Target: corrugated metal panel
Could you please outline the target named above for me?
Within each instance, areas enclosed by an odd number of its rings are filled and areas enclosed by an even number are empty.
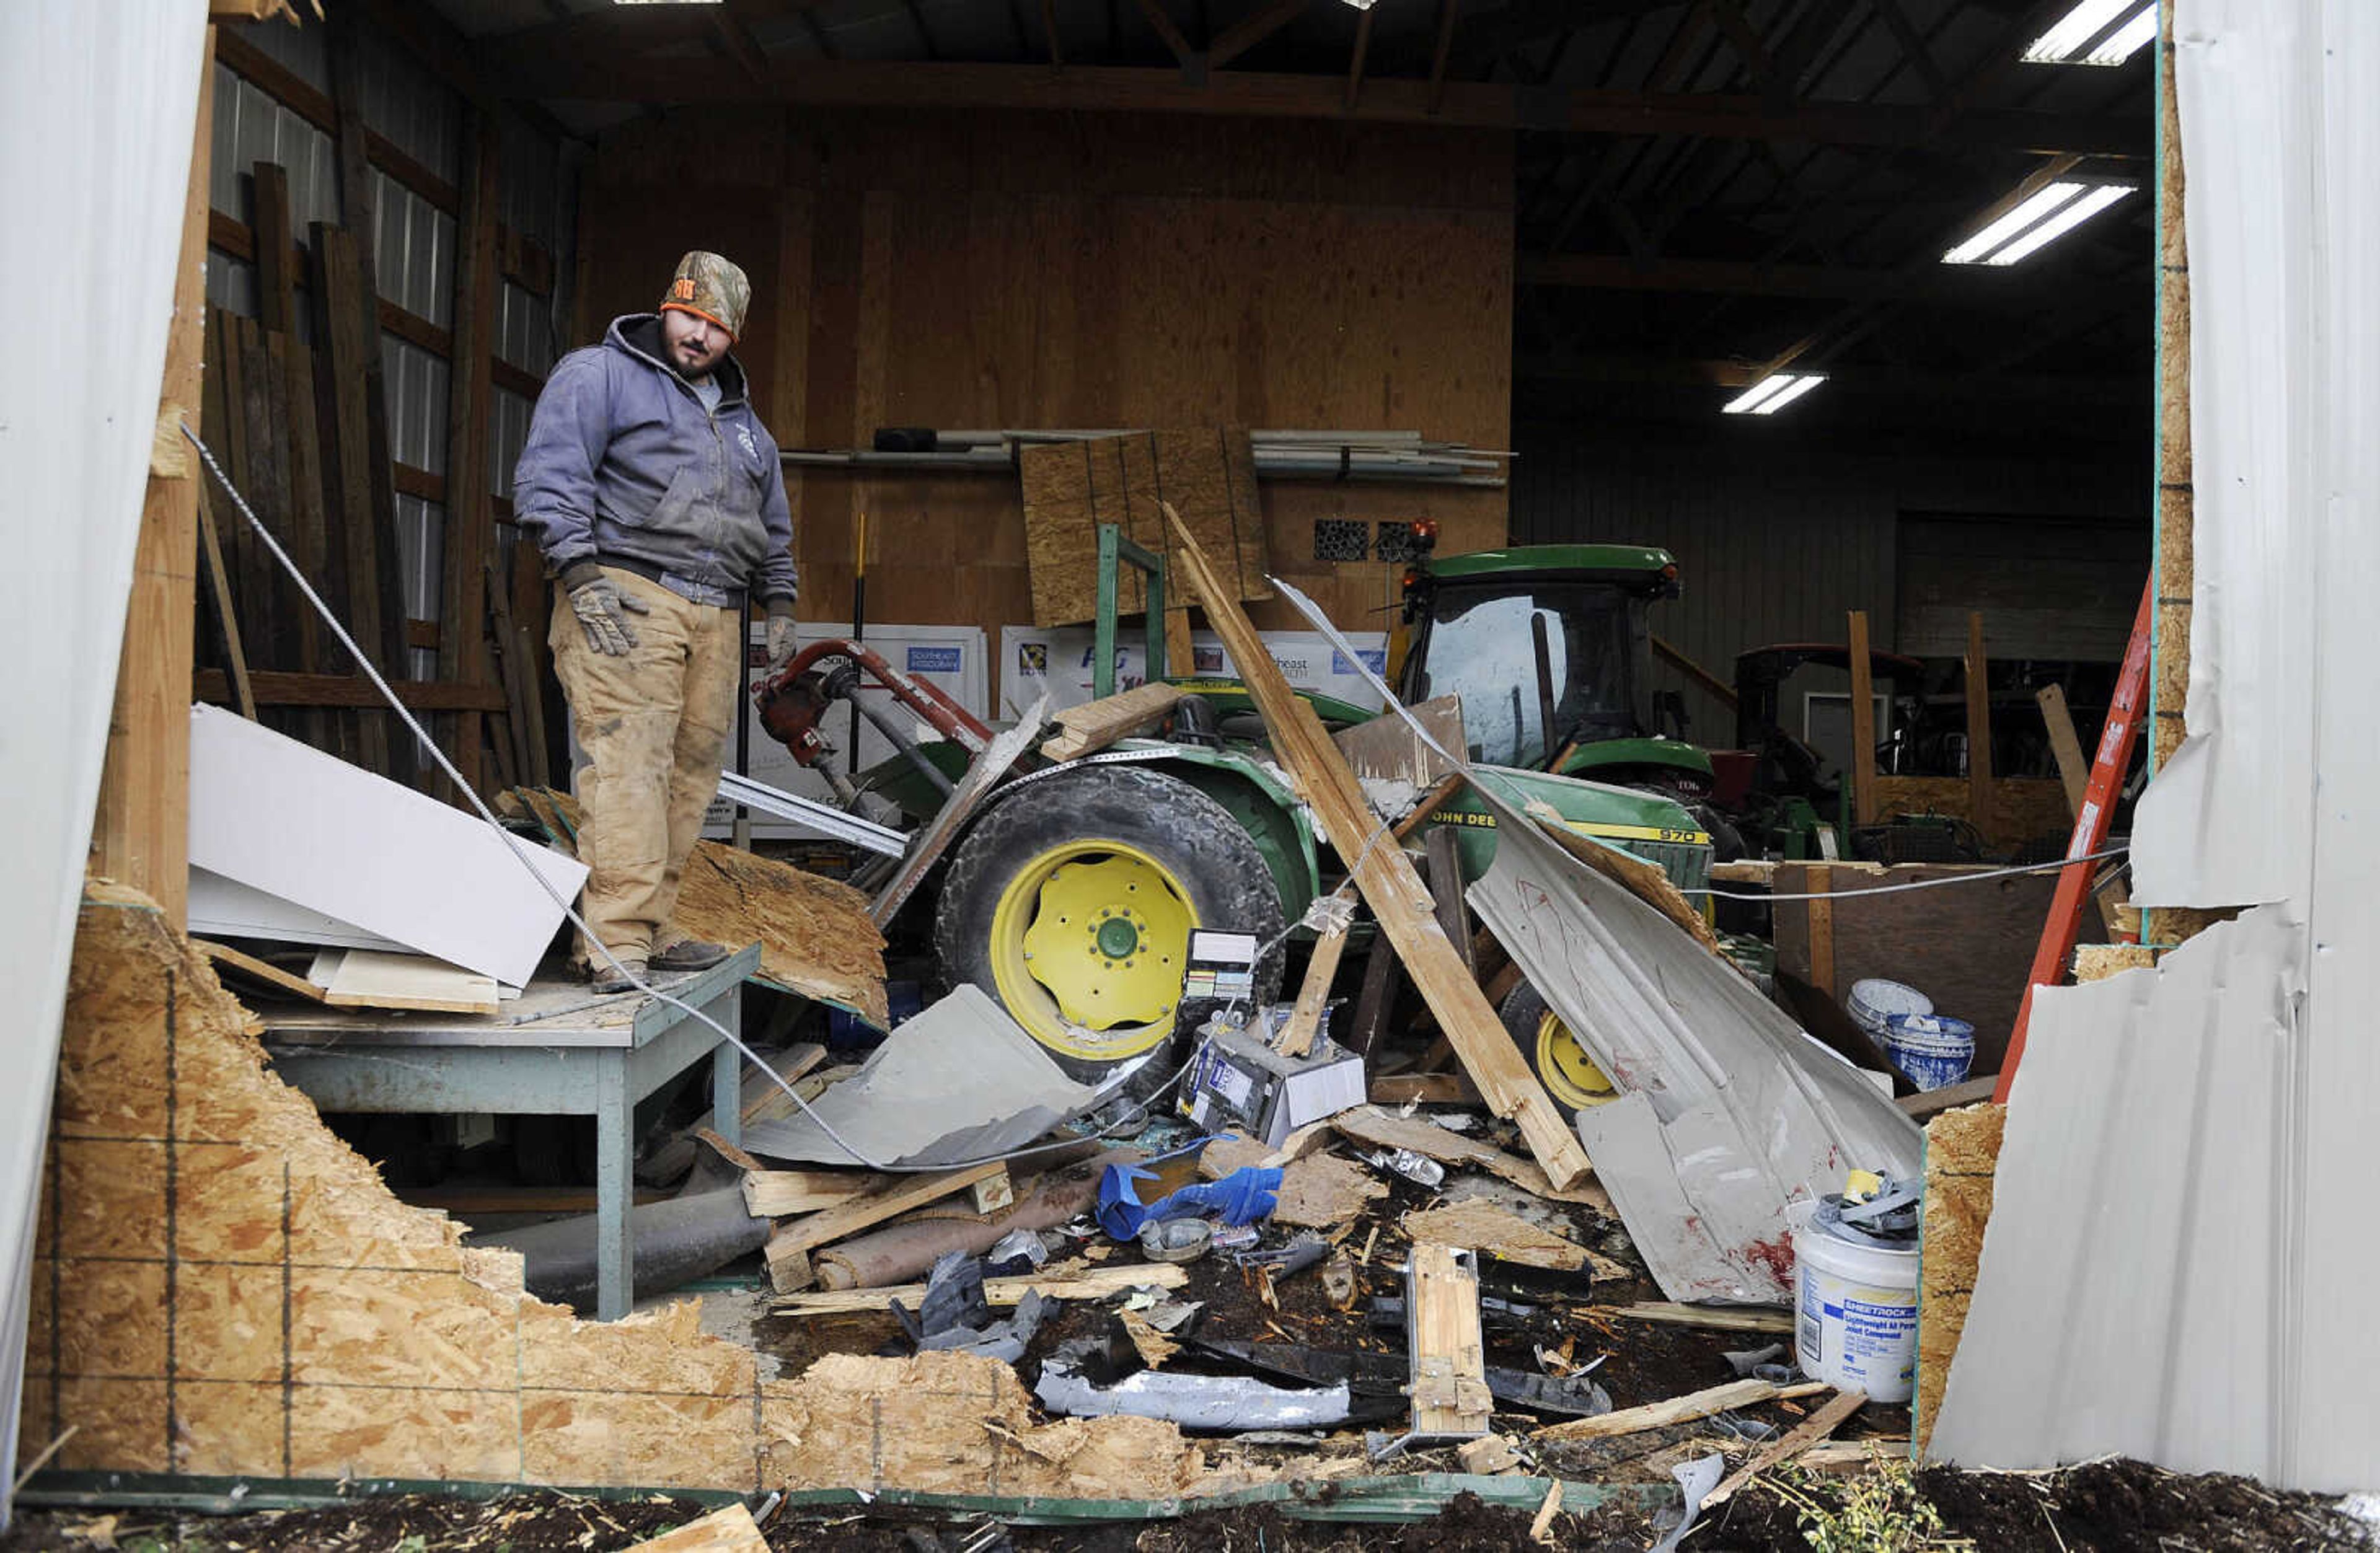
[[[327,29],[319,25],[292,26],[280,22],[233,23],[233,30],[247,42],[325,94],[332,91],[327,42]]]
[[[441,328],[451,326],[456,231],[455,219],[376,169],[371,177],[374,202],[375,280],[380,295]]]
[[[2196,23],[2176,54],[2184,158],[2192,180],[2185,209],[2191,267],[2194,596],[2185,740],[2140,804],[2134,900],[2143,905],[2223,906],[2302,896],[2304,859],[2272,844],[2273,835],[2301,836],[2310,825],[2312,793],[2295,777],[2312,763],[2316,616],[2304,606],[2323,578],[2325,552],[2341,543],[2342,498],[2331,465],[2345,453],[2333,440],[2335,425],[2367,436],[2374,401],[2345,402],[2327,390],[2326,373],[2347,374],[2349,353],[2372,344],[2338,335],[2330,316],[2353,317],[2373,247],[2371,199],[2361,186],[2343,205],[2326,200],[2322,176],[2369,176],[2374,145],[2353,143],[2371,108],[2318,91],[2329,34],[2351,40],[2370,8],[2277,0],[2270,7],[2194,4],[2184,10]]]
[[[382,342],[391,455],[395,461],[443,475],[445,469],[450,368],[445,361],[394,335],[382,334]]]
[[[503,283],[498,309],[497,355],[505,361],[541,377],[549,371],[555,358],[551,311],[543,299],[508,281]]]
[[[533,405],[528,398],[500,388],[494,392],[492,410],[492,440],[490,472],[492,493],[509,499],[513,492],[515,468],[525,445]]]
[[[2380,974],[2380,725],[2369,710],[2370,616],[2380,561],[2380,300],[2368,283],[2380,222],[2371,168],[2380,153],[2380,10],[2359,0],[2178,0],[2176,41],[2191,251],[2196,588],[2190,743],[2150,783],[2134,827],[2135,900],[2278,900],[2192,939],[2148,971],[2038,995],[2015,1086],[1976,1289],[1932,1446],[1962,1463],[2024,1468],[2121,1452],[2180,1470],[2249,1473],[2286,1487],[2335,1492],[2380,1484],[2380,1413],[2369,1400],[2380,1343],[2366,1309],[2380,1267],[2370,1195],[2371,1119],[2380,1112],[2380,1045],[2370,1033]]]
[[[246,182],[256,162],[273,162],[284,167],[288,179],[293,231],[302,237],[310,222],[338,222],[335,144],[321,129],[223,66],[215,67],[216,105],[212,126],[210,200],[212,207],[246,224],[253,220]]]
[[[443,508],[421,499],[399,494],[395,502],[395,537],[401,590],[408,618],[438,621],[441,615]],[[436,652],[417,649],[410,651],[411,673],[416,678],[435,679],[437,672]]]
[[[75,349],[51,351],[0,380],[0,489],[8,492],[12,564],[0,577],[0,616],[9,622],[8,736],[0,746],[0,852],[11,864],[0,920],[14,966],[10,1038],[0,1042],[0,1462],[16,1463],[30,1281],[28,1276],[77,909],[98,794],[170,322],[200,85],[206,8],[181,0],[125,0],[107,6],[17,4],[0,7],[0,293],[40,302],[44,317],[70,321]],[[61,1399],[31,1420],[44,1443],[76,1405]]]
[[[560,152],[554,142],[516,119],[507,118],[500,127],[499,219],[517,233],[553,249]]]
[[[453,92],[397,47],[366,32],[360,66],[361,110],[364,121],[407,154],[451,183],[459,180],[459,103]]]
[[[210,251],[206,261],[206,297],[210,307],[225,309],[247,317],[257,317],[259,309],[255,266],[218,251]]]

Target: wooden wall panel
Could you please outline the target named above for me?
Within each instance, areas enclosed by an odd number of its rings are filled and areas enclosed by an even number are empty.
[[[1403,429],[1488,448],[1510,447],[1511,146],[1506,136],[1408,127],[1229,123],[1137,115],[800,114],[679,114],[613,133],[589,165],[581,208],[587,324],[649,307],[680,250],[715,245],[756,276],[753,319],[738,349],[772,431],[787,446],[864,446],[878,426],[1095,428],[1228,426]],[[1000,627],[1031,619],[1018,483],[993,476],[805,470],[789,479],[806,616],[848,616],[856,514],[870,516],[869,613],[878,619]],[[1273,564],[1351,629],[1378,628],[1395,568],[1312,560],[1318,518],[1439,519],[1444,552],[1502,544],[1507,509],[1502,491],[1268,481],[1260,488]],[[1251,610],[1265,627],[1303,626],[1284,602]]]

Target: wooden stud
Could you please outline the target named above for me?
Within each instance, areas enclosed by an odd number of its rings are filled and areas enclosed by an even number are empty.
[[[1050,1299],[1096,1300],[1136,1287],[1180,1288],[1189,1280],[1186,1268],[1168,1264],[1132,1263],[1088,1268],[1076,1262],[1062,1267],[1057,1263],[1030,1274],[986,1279],[983,1285],[987,1304],[994,1307],[1015,1306],[1028,1291],[1038,1291]],[[928,1286],[919,1283],[892,1287],[799,1292],[771,1301],[771,1309],[790,1315],[837,1315],[886,1310],[894,1299],[914,1308]]]
[[[1834,1389],[1826,1382],[1806,1382],[1779,1387],[1765,1380],[1746,1378],[1655,1403],[1621,1410],[1594,1417],[1575,1419],[1534,1430],[1533,1438],[1542,1440],[1572,1441],[1610,1438],[1712,1416],[1722,1412],[1779,1400],[1790,1400]]]
[[[341,675],[310,675],[290,672],[253,671],[248,675],[254,704],[264,707],[379,709],[386,704],[375,687],[363,678]],[[405,707],[417,711],[503,711],[506,707],[502,690],[490,686],[432,681],[393,680],[391,686]],[[190,675],[190,698],[220,704],[231,701],[235,691],[222,670],[198,670]]]
[[[1439,926],[1458,954],[1466,972],[1476,981],[1477,970],[1467,904],[1463,892],[1457,833],[1451,826],[1439,826],[1430,831],[1424,839],[1430,887]]]
[[[2036,692],[2070,817],[2079,816],[2084,801],[2090,772],[2089,761],[2080,745],[2078,734],[2061,686],[2053,682]],[[2132,937],[2136,931],[2131,919],[2135,915],[2130,904],[2128,885],[2118,878],[2095,892],[2094,901],[2112,941]]]
[[[463,199],[457,224],[453,308],[454,348],[450,385],[443,553],[443,583],[438,678],[469,684],[494,684],[486,646],[487,560],[492,538],[490,423],[493,400],[490,364],[495,334],[500,136],[492,115],[471,108],[464,139]],[[466,711],[456,717],[452,754],[467,784],[480,786],[480,714]]]
[[[1143,734],[1154,729],[1170,712],[1184,693],[1177,686],[1153,681],[1108,698],[1056,711],[1050,719],[1063,731],[1042,743],[1039,753],[1051,762],[1072,759],[1105,748],[1123,738]]]
[[[1384,934],[1376,934],[1366,955],[1365,973],[1345,1038],[1341,1044],[1368,1062],[1390,1014],[1402,972],[1394,948]]]
[[[310,248],[312,273],[310,296],[315,314],[314,337],[325,369],[318,374],[318,421],[328,522],[326,528],[332,567],[345,587],[347,627],[357,643],[392,682],[399,678],[404,651],[402,620],[394,623],[395,653],[382,618],[381,536],[383,505],[392,529],[394,517],[385,456],[375,458],[364,385],[367,370],[377,373],[381,352],[358,262],[358,243],[354,232],[318,222],[311,229]],[[395,758],[385,718],[370,715],[361,721],[361,746],[366,769],[395,775]]]
[[[1807,892],[1815,897],[1806,903],[1810,952],[1810,984],[1832,1001],[1835,996],[1835,981],[1831,902],[1825,898],[1831,889],[1831,866],[1816,862],[1806,867]]]
[[[1875,824],[1876,818],[1876,774],[1874,757],[1876,735],[1873,701],[1874,690],[1868,617],[1864,611],[1853,611],[1849,613],[1849,655],[1852,747],[1847,766],[1852,783],[1853,824],[1860,826]]]
[[[1291,1017],[1274,1047],[1283,1056],[1302,1057],[1311,1053],[1333,981],[1349,935],[1348,929],[1342,927],[1324,933],[1316,942]]]
[[[885,1188],[889,1179],[880,1175],[849,1171],[763,1170],[746,1173],[742,1185],[748,1213],[757,1218],[783,1218],[838,1207]]]
[[[187,923],[188,734],[187,684],[194,664],[199,475],[147,479],[93,829],[92,865],[98,872],[148,892],[176,928]],[[200,77],[181,237],[176,259],[173,312],[158,399],[159,416],[197,416],[201,405],[206,312],[204,283],[216,30],[210,26],[195,67]]]
[[[255,720],[256,703],[246,660],[237,613],[218,531],[213,519],[211,496],[201,479],[198,505],[202,552],[224,642],[226,668],[236,707],[242,715]]]
[[[1436,903],[1401,846],[1370,844],[1380,825],[1365,800],[1361,787],[1309,705],[1291,689],[1229,588],[1218,578],[1194,536],[1169,505],[1160,504],[1176,539],[1175,567],[1199,595],[1211,627],[1221,637],[1285,762],[1297,778],[1331,843],[1354,872],[1358,887],[1493,1112],[1515,1119],[1524,1140],[1554,1186],[1568,1189],[1590,1171],[1585,1151],[1514,1046],[1434,913]]]
[[[225,944],[193,938],[192,946],[221,966],[270,987],[316,1003],[327,1003],[329,995],[323,987],[276,965]]]
[[[1867,1400],[1864,1392],[1855,1390],[1840,1392],[1779,1439],[1765,1447],[1749,1461],[1715,1487],[1702,1501],[1705,1509],[1725,1502],[1760,1473],[1795,1457],[1826,1438],[1861,1408]]]
[[[259,316],[264,329],[295,337],[297,327],[295,293],[297,265],[291,224],[291,212],[285,170],[275,163],[261,162],[254,165],[251,181],[253,201],[252,245],[257,271]]]
[[[1988,663],[1985,654],[1983,617],[1980,612],[1971,612],[1965,673],[1971,821],[1978,831],[1987,835],[1997,834],[1994,819],[1993,754],[1991,738]]]

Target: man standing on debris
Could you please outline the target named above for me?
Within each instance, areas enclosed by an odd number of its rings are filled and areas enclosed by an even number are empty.
[[[718,783],[723,743],[735,713],[741,613],[747,593],[766,606],[769,668],[780,668],[794,653],[796,577],[779,450],[747,401],[745,373],[729,350],[742,330],[751,293],[745,272],[721,255],[697,250],[683,257],[657,311],[614,319],[601,345],[573,351],[554,367],[539,399],[515,477],[516,520],[536,538],[560,589],[549,642],[588,763],[577,783],[584,813],[577,850],[589,869],[582,912],[601,947],[629,973],[696,971],[720,963],[726,949],[683,936],[672,922],[683,870]],[[625,990],[627,980],[590,945],[585,951],[597,991]]]

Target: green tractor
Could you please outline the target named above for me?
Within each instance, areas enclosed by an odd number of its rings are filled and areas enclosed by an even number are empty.
[[[1188,690],[1161,737],[1124,740],[1093,756],[1051,765],[1030,752],[958,833],[929,916],[938,976],[948,985],[969,980],[993,992],[1024,1027],[1075,1074],[1093,1075],[1159,1047],[1175,1033],[1190,932],[1196,927],[1252,933],[1267,949],[1256,970],[1256,1001],[1278,998],[1287,960],[1283,928],[1345,876],[1276,765],[1252,700],[1235,681],[1178,680]],[[1495,696],[1485,695],[1489,733],[1470,734],[1474,761],[1492,767],[1526,799],[1542,799],[1576,830],[1656,861],[1683,889],[1706,884],[1713,851],[1706,829],[1674,795],[1541,770],[1542,723],[1528,746]],[[1501,1010],[1517,1043],[1567,1110],[1609,1098],[1609,1086],[1525,985]],[[1484,627],[1502,615],[1427,620],[1406,665],[1407,684],[1439,695],[1459,685],[1468,700],[1491,650]],[[866,782],[921,823],[941,807],[941,786],[920,774],[927,764],[954,778],[970,757],[960,739],[929,742],[866,773]],[[1566,675],[1554,680],[1555,711],[1599,705],[1600,650],[1629,647],[1624,612],[1611,637],[1561,635]],[[1421,827],[1455,826],[1464,880],[1477,878],[1494,855],[1494,818],[1468,791],[1458,791],[1425,817]],[[1677,770],[1682,749],[1631,726],[1632,759],[1602,763],[1572,751],[1568,763],[1597,776]],[[1101,548],[1149,571],[1149,591],[1162,598],[1161,559],[1110,537]],[[1321,720],[1335,731],[1374,715],[1331,698],[1308,696]],[[1532,625],[1526,613],[1512,615],[1500,661],[1529,661]],[[1114,587],[1108,577],[1096,662],[1112,668]],[[1162,610],[1151,600],[1148,662],[1163,662]],[[1457,577],[1487,575],[1466,556],[1437,564]],[[1435,678],[1433,654],[1453,663],[1459,640],[1463,668]],[[766,701],[793,688],[772,681],[756,693]],[[1603,727],[1574,719],[1555,726]]]

